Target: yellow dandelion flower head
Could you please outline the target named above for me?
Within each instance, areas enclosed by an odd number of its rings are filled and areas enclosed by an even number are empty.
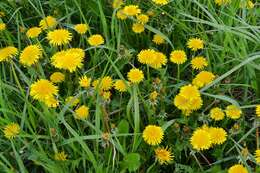
[[[175,50],[171,52],[170,57],[170,61],[177,64],[183,64],[185,61],[186,63],[187,57],[186,53],[182,50]]]
[[[260,117],[260,105],[257,105],[256,108],[256,113],[257,117]]]
[[[187,44],[188,48],[189,48],[194,51],[196,51],[200,49],[203,49],[204,47],[204,41],[199,38],[192,38],[188,40]]]
[[[163,129],[159,126],[153,125],[149,125],[147,126],[146,126],[143,132],[142,136],[145,142],[150,145],[157,145],[161,143],[163,139],[164,134]]]
[[[29,38],[34,38],[38,37],[41,32],[42,32],[41,28],[37,27],[32,27],[31,29],[30,27],[26,33],[26,36]]]
[[[191,65],[193,69],[197,70],[201,70],[208,66],[208,63],[206,59],[202,56],[196,56],[198,57],[194,57],[191,61]]]
[[[220,6],[222,5],[226,5],[231,3],[231,0],[215,0],[215,3]]]
[[[80,86],[83,87],[87,88],[90,87],[91,82],[91,78],[86,76],[84,76],[80,78],[79,83]]]
[[[111,77],[110,76],[106,76],[100,79],[97,79],[92,82],[92,86],[96,89],[105,90],[105,91],[111,89],[113,85],[113,82]]]
[[[189,84],[189,85],[182,86],[180,89],[180,93],[179,94],[187,98],[195,98],[200,97],[200,93],[197,87],[194,86]]]
[[[210,116],[213,120],[218,121],[223,120],[225,115],[223,110],[221,108],[215,107],[216,108],[212,108],[210,111]]]
[[[86,24],[76,24],[74,27],[75,31],[80,34],[84,34],[89,30],[89,26]]]
[[[197,74],[195,78],[193,79],[192,84],[198,87],[199,88],[203,87],[203,86],[207,85],[212,82],[215,78],[215,75],[211,72],[206,71],[202,71],[198,74]]]
[[[65,75],[63,73],[59,72],[55,72],[51,74],[50,78],[51,82],[55,83],[59,83],[64,81],[65,79]]]
[[[227,139],[227,133],[223,128],[211,127],[210,127],[208,131],[210,133],[212,144],[223,144]]]
[[[52,108],[56,108],[59,104],[59,102],[55,97],[51,96],[50,97],[46,97],[44,101],[44,102],[48,107]]]
[[[153,36],[153,40],[152,40],[155,44],[159,45],[165,43],[165,41],[163,37],[159,34],[156,34]]]
[[[38,45],[30,45],[28,46],[22,51],[20,55],[20,59],[19,61],[22,65],[27,66],[31,66],[37,63],[42,56],[42,48]]]
[[[242,114],[242,110],[238,107],[235,105],[229,105],[228,107],[227,105],[225,112],[227,116],[228,117],[232,119],[236,119],[240,118],[240,117]]]
[[[6,24],[4,23],[0,23],[0,31],[2,31],[6,30]]]
[[[181,88],[179,94],[175,96],[174,101],[175,102],[173,102],[176,107],[184,112],[185,115],[190,115],[190,114],[193,110],[197,110],[201,108],[203,104],[200,93],[197,87],[191,85],[187,85],[182,87]]]
[[[156,100],[158,96],[158,92],[156,91],[154,91],[150,93],[149,98],[151,101],[155,101]]]
[[[47,16],[47,17],[41,20],[39,24],[40,28],[44,30],[49,29],[55,28],[58,22],[57,21],[54,17],[50,16]]]
[[[67,159],[67,154],[63,151],[55,153],[54,158],[55,160],[60,161],[66,161]]]
[[[174,100],[174,104],[178,109],[183,110],[189,110],[190,107],[189,102],[189,98],[187,98],[179,94],[175,96]]]
[[[108,101],[109,101],[112,95],[113,94],[109,91],[103,91],[102,90],[101,95],[103,98],[104,99]]]
[[[260,149],[257,149],[255,152],[255,159],[257,163],[260,163]]]
[[[8,61],[14,57],[16,54],[17,56],[18,50],[18,49],[12,46],[7,46],[9,47],[1,48],[0,51],[0,62],[4,61]]]
[[[88,38],[88,43],[92,46],[98,46],[104,44],[104,39],[100,34],[96,34],[91,36]]]
[[[123,20],[127,19],[127,15],[123,12],[123,9],[121,9],[117,11],[116,15],[118,19]]]
[[[45,79],[41,79],[33,83],[30,87],[30,94],[34,99],[45,102],[46,99],[48,99],[53,96],[58,94],[58,87],[54,85],[53,84],[53,83],[48,80]]]
[[[77,68],[81,68],[83,66],[83,62],[85,55],[85,53],[83,49],[77,48],[71,48],[64,51],[61,51],[56,53],[51,57],[52,65],[57,68],[60,69],[68,70],[68,71],[72,72],[76,71]]]
[[[156,4],[161,5],[165,5],[169,3],[169,0],[151,0]]]
[[[11,123],[5,126],[3,132],[4,132],[4,136],[8,139],[12,139],[16,137],[20,132],[20,126],[16,123]]]
[[[133,32],[137,33],[141,33],[144,32],[145,28],[143,24],[139,23],[134,23],[132,27]]]
[[[148,23],[149,19],[149,16],[145,14],[139,14],[136,18],[139,23],[144,24]]]
[[[123,80],[116,80],[114,84],[114,88],[120,92],[126,92],[127,90],[127,86]]]
[[[248,173],[247,169],[242,165],[241,164],[238,164],[234,165],[228,169],[228,173]]]
[[[142,71],[136,68],[132,68],[128,73],[127,75],[128,79],[131,83],[137,83],[137,84],[141,82],[144,78],[144,75]]]
[[[141,50],[139,54],[137,56],[139,62],[143,64],[149,64],[149,65],[153,63],[157,57],[156,51],[152,49],[144,49],[146,50]]]
[[[197,110],[201,108],[203,104],[203,102],[201,98],[202,97],[199,97],[195,98],[190,98],[189,103],[189,110]]]
[[[201,150],[205,150],[210,148],[212,144],[210,133],[208,131],[201,128],[199,128],[194,131],[190,140],[190,142],[193,148],[200,151]]]
[[[72,107],[76,106],[80,101],[78,98],[71,96],[70,96],[66,98],[65,101],[66,104]]]
[[[141,13],[141,8],[140,10],[138,5],[127,5],[129,6],[125,6],[123,9],[124,14],[126,14],[128,16],[133,16],[137,15]]]
[[[89,108],[87,106],[83,105],[81,106],[75,110],[75,118],[78,119],[86,119],[88,117],[89,113]]]
[[[172,161],[174,157],[171,151],[166,147],[167,148],[160,147],[155,149],[155,154],[156,160],[158,160],[161,165],[163,164],[167,164],[171,162]]]
[[[166,55],[164,55],[164,54],[160,52],[156,52],[156,59],[149,65],[153,68],[158,69],[162,68],[162,65],[166,65],[167,61]]]
[[[47,40],[48,39],[50,44],[54,46],[59,46],[68,44],[72,39],[72,35],[68,30],[64,29],[58,29],[48,32],[47,36]]]
[[[112,6],[114,9],[119,8],[124,4],[123,0],[114,0],[112,4]]]

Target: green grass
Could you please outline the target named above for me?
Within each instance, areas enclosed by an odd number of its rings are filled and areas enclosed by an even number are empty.
[[[124,4],[137,4],[144,11],[152,10],[156,13],[145,26],[145,32],[137,35],[130,29],[134,19],[118,20],[109,0],[65,0],[61,1],[53,0],[22,0],[20,1],[0,1],[0,9],[7,15],[0,20],[7,24],[7,30],[0,32],[0,48],[11,44],[21,50],[30,44],[40,44],[44,49],[44,56],[36,66],[26,68],[19,64],[18,56],[9,62],[0,62],[0,126],[2,130],[9,122],[17,122],[21,128],[21,133],[13,140],[6,139],[3,133],[0,134],[0,172],[50,172],[54,173],[65,172],[95,172],[99,173],[120,172],[166,172],[187,173],[203,172],[216,173],[227,172],[228,167],[240,162],[252,173],[260,170],[254,159],[254,152],[259,146],[256,131],[259,127],[259,119],[255,118],[255,106],[260,103],[260,13],[259,2],[256,3],[254,9],[239,9],[239,0],[235,0],[228,6],[216,6],[213,0],[174,0],[164,6],[158,6],[150,1],[128,1]],[[49,78],[50,74],[56,70],[50,63],[50,57],[59,49],[50,46],[43,33],[38,39],[30,40],[20,28],[36,26],[42,18],[49,15],[55,16],[59,20],[58,28],[63,27],[68,28],[73,34],[73,39],[69,47],[80,47],[85,50],[86,56],[85,66],[74,73],[65,72],[67,80],[59,86],[59,96],[60,104],[58,108],[53,109],[33,99],[29,94],[29,86],[39,78]],[[192,81],[196,74],[190,67],[189,61],[179,67],[169,62],[164,68],[157,70],[141,65],[137,60],[136,56],[143,49],[154,48],[164,53],[168,56],[173,49],[182,49],[187,52],[189,60],[198,53],[191,52],[186,45],[187,40],[192,37],[198,37],[204,40],[206,44],[205,48],[199,53],[206,57],[209,63],[207,70],[212,72],[218,76],[214,81],[200,90],[204,101],[203,107],[186,118],[173,104],[173,99],[178,93],[180,87]],[[129,86],[126,93],[121,94],[113,90],[111,102],[105,102],[97,91],[84,90],[78,86],[78,79],[81,75],[85,74],[95,79],[108,75],[115,79],[121,79],[127,82],[127,72],[134,66],[142,69],[145,75],[145,81],[136,86]],[[193,149],[189,142],[190,137],[195,129],[205,123],[224,128],[228,133],[228,139],[224,144],[205,151],[198,152]],[[174,162],[165,166],[155,162],[154,148],[146,144],[142,138],[142,130],[149,124],[161,125],[165,132],[162,146],[168,146],[174,154]],[[208,114],[210,109],[215,106],[224,108],[231,103],[240,106],[243,111],[243,116],[238,120],[225,119],[219,123],[209,119]],[[105,44],[97,48],[90,47],[86,41],[86,36],[81,37],[73,31],[72,26],[78,23],[89,23],[90,29],[86,35],[101,34],[105,39]],[[80,121],[73,117],[74,110],[64,101],[67,96],[73,96],[80,99],[80,103],[90,106],[90,115],[88,119]],[[149,95],[157,86],[153,82],[156,77],[161,79],[160,92],[157,106],[150,104]],[[151,40],[154,33],[162,34],[167,43],[157,47]],[[54,154],[59,151],[64,151],[68,156],[67,161],[55,161]],[[110,138],[105,141],[103,136],[105,132],[110,132]],[[239,130],[232,129],[234,124],[239,124]],[[249,151],[248,155],[242,154],[246,147]]]

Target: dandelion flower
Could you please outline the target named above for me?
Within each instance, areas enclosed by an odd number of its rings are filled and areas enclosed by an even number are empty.
[[[197,74],[195,78],[193,79],[192,84],[198,87],[199,88],[204,87],[204,86],[209,84],[210,83],[215,79],[215,75],[213,73],[206,71],[202,71],[198,74]]]
[[[132,68],[128,73],[127,76],[129,81],[133,83],[137,83],[137,84],[141,82],[144,78],[144,75],[142,71],[136,68]]]
[[[96,34],[91,36],[88,38],[88,43],[92,46],[98,46],[104,44],[104,40],[102,36],[100,34]]]
[[[200,56],[196,56],[198,57],[193,58],[191,61],[192,68],[196,70],[201,70],[208,66],[208,62],[207,61],[204,57]]]
[[[75,31],[80,34],[84,34],[88,31],[89,27],[87,24],[78,24],[74,26]]]
[[[127,91],[127,87],[124,81],[122,80],[116,80],[114,84],[114,88],[120,92],[124,92]]]
[[[260,163],[260,149],[257,149],[255,152],[255,159],[257,163]]]
[[[156,34],[153,36],[153,40],[152,40],[155,44],[159,45],[165,43],[165,41],[163,37],[159,34]]]
[[[140,14],[136,17],[138,22],[142,24],[146,24],[149,20],[149,16],[145,14]]]
[[[141,50],[139,54],[137,55],[138,59],[139,62],[143,64],[152,64],[155,60],[157,55],[155,50],[151,49],[147,49],[145,50]]]
[[[7,46],[9,47],[1,48],[0,51],[0,62],[5,61],[7,61],[11,59],[16,55],[17,55],[18,51],[17,48],[16,48],[12,46]]]
[[[166,55],[164,55],[164,54],[160,52],[156,52],[156,57],[154,61],[150,64],[151,67],[155,69],[159,69],[162,68],[162,65],[166,65],[167,61]]]
[[[189,99],[183,96],[178,94],[178,95],[175,96],[174,100],[174,104],[178,109],[183,110],[189,110],[190,106],[189,103]]]
[[[66,161],[67,159],[67,154],[63,151],[61,152],[59,152],[55,153],[54,158],[55,160],[60,161]]]
[[[80,86],[86,88],[90,87],[91,82],[91,78],[87,77],[88,76],[84,76],[80,78],[79,83]]]
[[[77,68],[81,68],[83,66],[83,62],[85,55],[85,53],[83,49],[77,48],[71,48],[64,51],[61,51],[56,53],[51,57],[52,65],[56,67],[57,68],[67,70],[71,72],[77,71],[76,70]]]
[[[247,169],[242,165],[241,164],[238,164],[234,165],[228,169],[228,173],[248,173]]]
[[[203,49],[204,47],[204,41],[199,38],[192,38],[188,40],[187,44],[188,48],[189,48],[194,51],[196,51],[200,49]]]
[[[126,14],[128,16],[133,16],[137,15],[141,13],[141,11],[138,6],[139,5],[127,5],[129,6],[125,6],[123,9],[124,14]]]
[[[45,79],[41,79],[33,83],[30,87],[30,94],[34,99],[45,102],[45,100],[58,94],[58,87],[54,85],[49,81]]]
[[[172,51],[170,55],[170,61],[177,64],[184,64],[182,63],[186,62],[187,58],[186,53],[182,50],[174,50],[176,51]]]
[[[227,139],[227,133],[223,128],[211,127],[208,130],[209,134],[210,133],[212,144],[223,144]]]
[[[256,116],[259,117],[260,117],[260,105],[257,105],[256,108]]]
[[[151,0],[156,4],[161,5],[165,5],[169,3],[169,0]]]
[[[180,95],[181,95],[188,98],[195,98],[200,97],[200,93],[197,87],[196,87],[192,85],[184,85],[186,86],[182,86],[180,90]]]
[[[201,128],[199,128],[194,131],[190,140],[192,147],[197,150],[202,150],[209,149],[211,147],[212,143],[210,133],[208,131]]]
[[[123,12],[123,9],[121,9],[117,11],[116,15],[118,19],[123,20],[127,19],[127,15]]]
[[[64,29],[56,29],[56,30],[48,32],[47,36],[47,40],[48,39],[50,44],[54,46],[59,46],[68,44],[72,39],[72,35],[68,30]]]
[[[65,77],[65,75],[63,73],[59,72],[54,72],[50,77],[51,82],[55,83],[59,83],[64,81]]]
[[[114,9],[119,8],[123,5],[123,0],[114,0],[112,4],[112,6]]]
[[[47,17],[41,20],[39,24],[39,26],[42,27],[40,28],[44,30],[48,29],[55,28],[57,24],[57,22],[55,18],[51,16],[47,16]]]
[[[137,33],[141,33],[144,32],[145,29],[143,24],[139,23],[134,23],[132,27],[133,32]]]
[[[80,119],[86,119],[88,117],[89,113],[89,108],[87,106],[83,105],[84,106],[81,106],[75,110],[75,118]]]
[[[167,148],[158,147],[160,148],[156,148],[155,150],[155,154],[156,160],[158,160],[161,165],[163,164],[167,164],[171,162],[172,161],[174,156],[173,155],[170,150],[166,147]]]
[[[6,30],[6,24],[4,23],[0,23],[0,31],[2,31]]]
[[[78,98],[71,96],[70,96],[66,98],[65,101],[66,104],[73,107],[77,105],[78,104],[80,100]]]
[[[4,132],[4,136],[8,139],[12,139],[16,137],[20,132],[20,126],[16,123],[11,123],[5,126],[3,132]]]
[[[111,77],[110,76],[106,76],[100,79],[97,79],[92,82],[92,86],[96,89],[104,90],[108,90],[111,89],[112,85],[113,87],[113,82]]]
[[[145,142],[150,145],[157,145],[161,143],[164,135],[163,129],[159,126],[153,125],[149,125],[147,126],[146,126],[143,132],[143,135],[142,136]]]
[[[242,113],[241,109],[238,107],[234,105],[231,105],[227,106],[225,111],[228,118],[229,117],[232,119],[236,119],[240,118],[240,117]]]
[[[214,120],[216,121],[223,120],[225,115],[222,109],[221,109],[217,107],[216,107],[210,110],[210,117]]]
[[[20,59],[19,61],[22,65],[27,66],[31,66],[37,63],[42,56],[42,50],[40,46],[38,45],[30,45],[28,46],[22,51],[20,55]]]
[[[26,36],[29,38],[37,38],[42,31],[41,28],[37,27],[33,27],[27,30],[29,31],[26,32]]]

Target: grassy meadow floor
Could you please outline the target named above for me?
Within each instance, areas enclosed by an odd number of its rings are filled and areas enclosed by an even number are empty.
[[[260,1],[253,0],[254,8],[249,8],[246,0],[233,0],[229,3],[219,5],[213,0],[171,0],[165,5],[156,4],[154,0],[125,0],[121,6],[113,7],[113,0],[0,0],[0,147],[0,172],[15,173],[33,173],[48,172],[52,173],[79,172],[114,173],[118,172],[163,173],[167,172],[182,173],[260,173],[260,150],[257,156],[254,152],[259,149],[260,105],[258,113],[255,107],[260,104]],[[191,60],[202,55],[208,63],[204,70],[214,74],[214,78],[197,88],[193,80],[202,70],[192,69]],[[167,62],[162,63],[160,68],[154,68],[152,64],[140,62],[139,57],[141,50],[151,49],[167,57]],[[118,12],[131,4],[138,6],[142,14],[149,16],[149,21],[144,22],[133,15],[121,20]],[[56,21],[55,26],[40,29],[39,36],[33,38],[28,36],[28,28],[39,27],[39,22],[48,16],[52,16]],[[189,98],[192,98],[193,90],[186,93],[188,98],[178,105],[175,101],[185,86],[192,86],[198,93],[195,99],[202,99],[204,103],[189,103]],[[55,53],[80,47],[84,55],[80,58],[78,53],[65,54],[60,58],[68,57],[68,61],[58,67],[53,61]],[[24,58],[37,58],[31,65],[21,64],[21,58],[28,45],[39,45],[41,54],[37,54],[29,51]],[[62,28],[69,32],[72,38],[58,45],[52,44],[51,40],[61,40],[64,34],[53,38],[49,33]],[[207,140],[209,127],[217,127],[226,131],[223,141],[213,145],[213,140],[219,141],[221,137],[209,135],[210,144]],[[188,58],[184,63],[176,64],[171,60],[173,50],[183,50]],[[203,48],[193,52],[186,43],[193,37],[203,40]],[[216,107],[222,108],[227,115],[218,122],[211,118],[211,110]],[[95,34],[100,34],[104,40],[102,44],[95,45],[88,39]],[[40,86],[34,95],[33,86],[41,79],[48,80],[49,88]],[[203,147],[195,147],[192,138],[199,129],[205,134],[196,142]],[[64,78],[59,84],[49,78],[55,72],[61,72]],[[80,23],[89,26],[85,34],[79,34],[74,26]],[[56,86],[57,93],[53,92],[52,97],[39,98],[39,93],[45,95],[52,86]],[[135,68],[143,72],[143,80],[138,73],[129,78],[129,71]],[[68,69],[76,63],[69,56],[83,60],[75,69]],[[157,45],[153,39],[156,33],[165,42]],[[13,46],[18,49],[15,54],[3,49],[8,46]],[[230,104],[239,109],[229,114],[227,108]],[[233,172],[231,167],[238,164],[243,167]],[[91,82],[86,80],[84,84],[78,83],[85,75]],[[186,108],[188,103],[191,107],[198,104],[198,110]],[[133,24],[141,24],[134,32],[132,28]],[[239,111],[241,111],[238,118],[231,117]],[[150,133],[143,131],[152,126]],[[135,33],[143,29],[142,33]],[[122,83],[117,85],[119,79]],[[6,23],[4,29],[2,23]]]

